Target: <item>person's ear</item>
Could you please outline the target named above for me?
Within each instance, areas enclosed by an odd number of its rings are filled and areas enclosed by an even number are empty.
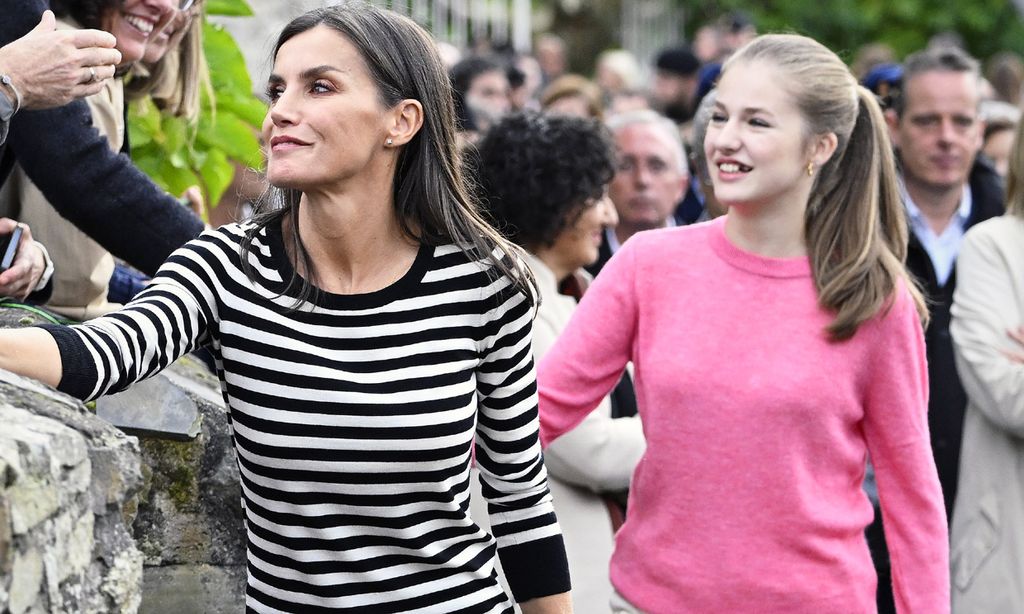
[[[389,122],[385,146],[395,147],[407,144],[419,131],[423,125],[424,117],[423,107],[418,100],[410,99],[404,99],[396,104],[389,113]]]
[[[884,115],[887,126],[889,130],[889,135],[894,147],[899,148],[899,126],[900,120],[895,110],[890,108],[884,111]]]
[[[828,162],[835,152],[838,146],[838,138],[835,133],[829,132],[815,137],[812,143],[810,160],[814,167],[819,168],[823,166]]]

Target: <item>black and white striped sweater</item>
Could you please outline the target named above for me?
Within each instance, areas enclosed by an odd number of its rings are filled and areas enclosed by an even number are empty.
[[[65,371],[59,389],[86,400],[114,392],[153,374],[203,343],[212,347],[233,428],[241,474],[248,540],[247,612],[511,612],[511,606],[494,573],[495,539],[506,577],[517,602],[569,589],[563,545],[547,488],[538,439],[535,380],[530,341],[532,308],[506,277],[491,279],[484,262],[473,262],[457,246],[422,247],[407,275],[383,290],[363,295],[322,294],[315,304],[290,312],[294,299],[280,295],[292,272],[277,224],[258,233],[250,257],[256,280],[251,282],[241,269],[239,243],[246,226],[236,224],[207,232],[171,255],[150,286],[122,311],[70,328],[47,327],[58,343]],[[495,537],[485,532],[468,516],[469,482],[474,449]]]

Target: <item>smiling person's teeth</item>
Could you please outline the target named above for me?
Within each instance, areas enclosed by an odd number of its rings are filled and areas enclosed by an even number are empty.
[[[741,169],[738,164],[730,163],[724,163],[720,165],[720,169],[725,172],[737,172]]]
[[[130,24],[137,29],[147,35],[151,33],[153,29],[153,24],[145,20],[143,20],[133,16],[128,16],[124,19]]]

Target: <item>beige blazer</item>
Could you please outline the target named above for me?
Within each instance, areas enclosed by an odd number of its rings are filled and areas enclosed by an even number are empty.
[[[18,219],[31,227],[33,238],[45,244],[54,263],[53,293],[47,307],[58,313],[77,320],[89,319],[113,311],[121,306],[107,302],[107,289],[115,266],[112,255],[63,217],[51,206],[37,186],[27,177],[21,167],[16,165],[4,189],[5,210],[11,211]],[[113,152],[120,151],[124,141],[124,99],[121,79],[108,79],[100,92],[87,98],[94,126],[108,141]],[[59,24],[62,29],[74,28],[72,24]]]
[[[969,399],[965,420],[958,489],[951,526],[951,588],[953,612],[968,614],[998,614],[1024,611],[1024,364],[1015,363],[999,351],[1006,350],[1024,353],[1007,335],[1006,331],[1024,325],[1024,219],[1006,215],[977,224],[969,231],[959,252],[951,328],[959,373]]]

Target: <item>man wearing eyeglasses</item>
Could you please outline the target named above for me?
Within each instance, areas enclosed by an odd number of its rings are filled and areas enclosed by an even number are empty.
[[[15,161],[59,215],[71,222],[97,243],[147,274],[152,274],[172,251],[201,232],[203,227],[201,220],[158,187],[125,156],[121,156],[96,129],[88,105],[80,99],[58,108],[35,111],[20,111],[11,117],[6,149],[0,162],[0,186],[5,182]],[[0,48],[28,34],[39,23],[42,12],[50,6],[43,0],[4,0],[3,16],[0,20]],[[180,0],[137,0],[139,11],[130,10],[130,2],[113,4],[120,8],[109,30],[125,27],[124,35],[134,39],[147,32],[152,33],[163,21],[152,21],[154,4],[171,3],[169,9],[159,14],[168,19],[182,6]],[[81,82],[100,80],[111,75],[111,71],[101,73],[100,68],[90,67],[97,73],[82,68]],[[67,6],[84,0],[65,1],[61,4]]]

